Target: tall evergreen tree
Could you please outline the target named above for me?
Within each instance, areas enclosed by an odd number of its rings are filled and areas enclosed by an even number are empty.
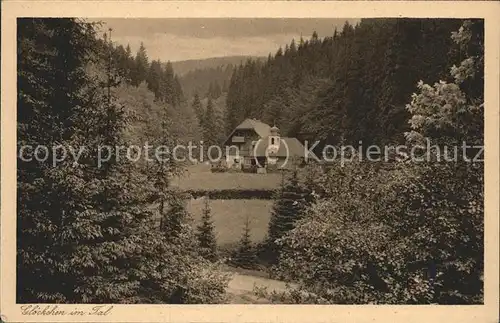
[[[238,244],[237,249],[233,253],[231,259],[231,263],[236,266],[247,269],[251,269],[255,268],[257,261],[256,250],[251,240],[250,231],[251,233],[249,219],[247,216],[241,237]]]
[[[199,96],[198,93],[195,93],[192,105],[192,107],[196,115],[197,119],[201,126],[201,121],[202,123],[204,113],[201,101]]]
[[[208,99],[207,105],[204,116],[202,121],[203,135],[203,139],[205,143],[205,146],[216,145],[218,142],[219,135],[218,130],[217,121],[214,109],[212,100]]]
[[[130,274],[127,269],[119,267],[118,262],[127,259],[134,265],[134,247],[125,245],[125,240],[135,235],[142,240],[142,230],[132,234],[129,230],[147,216],[128,202],[120,204],[131,196],[120,191],[127,186],[128,178],[116,176],[124,165],[115,164],[111,161],[97,168],[95,150],[97,144],[113,144],[118,131],[123,125],[120,109],[95,84],[85,72],[91,54],[101,58],[102,53],[96,52],[93,26],[72,20],[26,19],[18,23],[19,49],[18,53],[19,69],[18,132],[19,144],[42,144],[47,146],[66,145],[91,147],[79,161],[84,167],[73,167],[67,161],[57,167],[51,167],[46,163],[34,161],[20,163],[18,173],[18,237],[19,241],[18,286],[18,298],[23,301],[78,302],[124,300],[137,294],[139,286],[110,278],[110,272],[121,273],[126,277]],[[111,243],[124,250],[114,261],[109,248]],[[127,213],[133,220],[125,220]],[[60,83],[61,78],[69,81]]]
[[[162,95],[164,102],[171,104],[175,104],[176,99],[176,92],[174,77],[174,71],[172,65],[170,61],[168,61],[165,66],[162,77]]]
[[[174,103],[176,106],[180,106],[182,101],[183,103],[185,99],[183,91],[178,75],[175,75],[174,78],[174,90],[175,92]]]
[[[178,195],[172,195],[169,199],[166,211],[162,211],[163,215],[161,219],[161,223],[160,227],[162,232],[170,243],[179,243],[181,234],[185,234],[186,228],[189,224],[189,215],[185,207],[185,201],[183,197]]]
[[[132,72],[132,85],[137,86],[141,83],[147,79],[149,68],[149,62],[146,50],[142,41],[140,47],[136,55],[134,63],[134,69]]]
[[[270,256],[270,260],[273,264],[277,261],[280,251],[278,239],[282,238],[285,234],[294,228],[296,221],[302,218],[305,210],[310,203],[310,191],[300,183],[298,177],[298,172],[295,170],[287,181],[282,184],[281,190],[277,193],[277,197],[274,204],[268,229],[268,248]]]
[[[135,61],[129,44],[128,43],[125,49],[125,54],[124,61],[122,65],[122,69],[126,72],[124,74],[125,76],[127,85],[132,83],[133,71],[135,67]]]
[[[207,195],[204,199],[204,207],[202,212],[202,216],[201,223],[197,228],[197,236],[201,255],[206,259],[212,261],[216,261],[218,257],[217,252],[217,247],[215,235],[215,228],[213,224],[209,198]]]
[[[126,126],[127,117],[124,110],[101,84],[107,84],[101,72],[109,56],[98,44],[93,25],[73,19],[18,19],[18,146],[86,147],[76,162],[67,158],[55,165],[37,159],[18,161],[17,228],[17,302],[78,303],[146,303],[150,302],[179,303],[221,300],[224,293],[224,279],[221,275],[204,281],[202,268],[208,265],[195,255],[184,252],[182,248],[168,243],[160,231],[155,228],[154,215],[149,209],[154,189],[151,182],[138,166],[111,153],[107,161],[98,158],[99,147],[123,145],[122,134]],[[204,293],[200,290],[211,290],[209,299]]]
[[[412,93],[413,85],[420,78],[448,78],[442,71],[451,68],[448,63],[447,54],[451,47],[450,32],[456,29],[460,22],[456,20],[437,21],[420,19],[364,19],[354,26],[346,22],[340,31],[334,30],[333,35],[320,39],[315,32],[310,40],[299,39],[298,46],[293,41],[285,51],[281,48],[264,62],[247,61],[235,70],[230,81],[225,114],[226,134],[246,117],[265,119],[280,113],[278,128],[285,130],[293,122],[292,132],[285,131],[284,135],[304,138],[310,137],[328,144],[347,144],[358,145],[360,140],[365,145],[404,142],[403,132],[408,130],[408,112],[404,109],[405,103]],[[301,92],[299,98],[307,98],[308,103],[296,110],[295,98],[289,94]],[[315,88],[313,83],[327,83]]]
[[[155,94],[155,98],[157,99],[161,99],[161,94],[160,90],[161,82],[161,72],[162,74],[161,62],[158,60],[153,60],[151,63],[148,73],[147,80],[147,85],[149,90]]]

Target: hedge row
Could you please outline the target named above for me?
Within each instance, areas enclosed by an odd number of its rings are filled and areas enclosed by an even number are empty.
[[[217,199],[221,200],[232,199],[273,199],[275,194],[276,190],[266,189],[230,189],[208,190],[199,189],[195,190],[187,190],[184,192],[192,196],[190,197],[197,198],[202,197],[208,195],[210,199]]]

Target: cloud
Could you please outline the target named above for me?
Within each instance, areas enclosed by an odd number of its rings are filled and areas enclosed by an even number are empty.
[[[151,59],[159,59],[163,61],[174,61],[236,55],[245,55],[266,56],[270,53],[275,53],[278,48],[290,43],[292,38],[299,39],[302,34],[305,39],[309,38],[315,30],[320,37],[331,36],[335,28],[341,29],[346,20],[353,24],[359,21],[355,19],[311,18],[180,18],[167,18],[163,19],[149,18],[121,18],[119,19],[101,19],[105,24],[102,28],[102,33],[110,27],[113,29],[112,34],[113,41],[125,45],[130,44],[132,51],[136,52],[141,42],[143,42]]]
[[[149,18],[122,18],[120,19],[101,19],[106,24],[104,28],[112,27],[117,36],[139,36],[146,37],[153,34],[164,33],[200,38],[227,37],[253,37],[266,36],[272,34],[302,34],[309,37],[313,31],[317,31],[320,36],[331,35],[335,27],[342,27],[345,21],[356,22],[356,19],[312,18],[167,18],[163,19]]]
[[[125,36],[113,37],[113,42],[125,45],[129,44],[134,54],[139,47],[141,42],[143,42],[150,59],[159,59],[163,61],[176,61],[192,59],[200,59],[214,57],[243,55],[262,56],[267,56],[270,52],[274,54],[279,47],[290,43],[294,37],[297,41],[300,37],[300,34],[276,34],[272,35],[255,37],[224,37],[200,38],[170,34],[166,33],[161,34],[157,33],[147,38],[136,36]]]

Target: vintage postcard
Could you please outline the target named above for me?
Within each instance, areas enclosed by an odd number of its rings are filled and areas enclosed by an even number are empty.
[[[35,2],[9,1],[2,3],[1,230],[1,321],[6,322],[409,322],[497,322],[499,298],[499,94],[500,4],[496,2],[350,2],[194,1],[182,2],[128,1]]]

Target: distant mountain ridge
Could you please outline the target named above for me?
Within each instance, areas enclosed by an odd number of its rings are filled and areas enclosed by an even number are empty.
[[[182,76],[186,74],[191,71],[198,69],[217,68],[215,67],[230,65],[228,64],[237,65],[244,62],[249,59],[262,59],[262,57],[254,56],[227,56],[225,57],[217,57],[202,59],[196,59],[181,61],[172,62],[173,69],[177,75]]]

